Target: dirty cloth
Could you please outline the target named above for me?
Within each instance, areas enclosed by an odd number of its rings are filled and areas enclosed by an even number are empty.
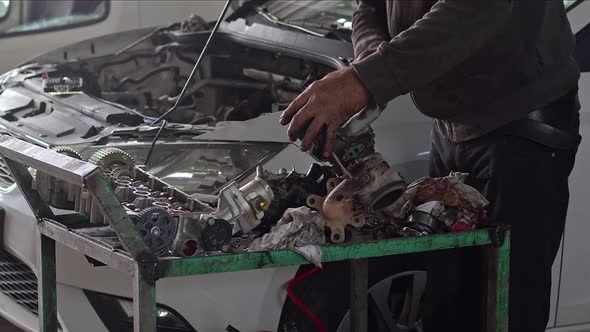
[[[400,198],[385,211],[390,216],[399,220],[406,220],[410,212],[417,210],[429,213],[444,222],[450,231],[455,232],[464,231],[474,229],[481,220],[485,219],[486,215],[484,207],[489,206],[489,201],[476,189],[464,183],[468,173],[451,172],[449,176],[436,178],[428,177],[424,177],[410,184]]]
[[[317,266],[321,266],[322,252],[320,245],[325,244],[324,225],[318,212],[312,210],[307,207],[301,207],[287,209],[276,225],[272,227],[270,232],[255,240],[248,249],[248,252],[254,252],[285,249],[290,249],[298,253]]]

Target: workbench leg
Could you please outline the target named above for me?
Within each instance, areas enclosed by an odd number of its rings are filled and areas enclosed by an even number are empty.
[[[359,332],[368,332],[368,259],[356,259],[354,260],[350,260],[351,282],[350,297],[351,308],[350,323],[350,331]]]
[[[507,231],[503,243],[499,246],[492,246],[485,249],[487,251],[488,279],[486,311],[486,332],[508,332],[509,314],[509,283],[510,261],[510,233]]]
[[[136,264],[133,275],[133,304],[134,326],[134,332],[156,332],[156,315],[157,311],[156,306],[156,281],[146,278],[142,272],[138,264]]]
[[[41,234],[40,239],[38,257],[38,298],[39,326],[40,332],[57,332],[58,321],[57,318],[57,296],[56,273],[56,251],[55,242],[53,239]]]

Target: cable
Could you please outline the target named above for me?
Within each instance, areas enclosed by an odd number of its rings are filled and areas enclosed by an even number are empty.
[[[138,39],[116,52],[117,53],[113,54],[117,56],[133,48],[154,35],[159,32],[165,30],[170,29],[179,23],[173,23],[173,24],[166,26],[162,27],[158,27],[156,28],[152,31]]]
[[[321,321],[303,302],[294,292],[292,289],[294,286],[307,278],[321,269],[321,267],[315,267],[294,278],[288,282],[287,287],[287,292],[288,296],[291,300],[312,322],[315,326],[318,332],[326,332],[326,328]],[[326,264],[322,263],[322,267]]]
[[[230,7],[232,0],[227,0],[225,5],[222,11],[205,44],[205,45],[196,61],[190,74],[175,102],[173,106],[167,111],[155,120],[151,125],[154,125],[165,119],[169,114],[176,110],[181,101],[193,78],[196,73],[199,66],[201,62],[208,50],[211,41],[215,35],[219,28],[227,12]],[[155,145],[165,125],[165,120],[154,138],[151,146],[145,161],[145,165],[148,165],[148,163]]]
[[[145,162],[146,167],[147,166],[151,156],[156,143],[158,138],[163,130],[166,124],[166,121],[164,120],[161,125],[152,142],[149,150],[148,151]]]
[[[163,120],[172,112],[176,109],[179,103],[191,82],[201,62],[208,50],[210,43],[217,31],[230,6],[232,0],[227,0],[225,6],[222,11],[214,27],[209,36],[207,41],[196,62],[183,88],[180,93],[176,102],[171,108],[157,119],[154,123],[155,124]]]

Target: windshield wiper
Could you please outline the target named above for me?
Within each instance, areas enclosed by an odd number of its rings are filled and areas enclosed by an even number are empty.
[[[314,36],[324,38],[326,34],[319,33],[315,31],[306,28],[302,26],[286,22],[280,19],[269,12],[266,7],[257,7],[257,13],[261,16],[268,21],[277,25],[288,27],[292,29],[298,30]]]

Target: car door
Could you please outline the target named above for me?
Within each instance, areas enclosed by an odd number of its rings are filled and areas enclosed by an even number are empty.
[[[588,171],[590,164],[590,8],[590,1],[581,0],[572,2],[568,15],[573,30],[576,35],[577,43],[576,56],[582,72],[579,84],[580,89],[579,93],[582,106],[580,115],[581,125],[580,129],[583,139],[578,152],[575,166],[570,179],[570,203],[562,249],[561,270],[561,277],[558,284],[559,290],[555,325],[559,327],[569,325],[590,324],[590,287],[588,281],[590,274],[590,264],[588,264],[588,254],[590,250],[590,243],[587,238],[590,233],[590,210],[588,210],[588,197],[590,197],[590,178]]]

